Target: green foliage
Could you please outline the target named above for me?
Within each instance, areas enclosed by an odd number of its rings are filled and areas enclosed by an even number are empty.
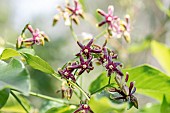
[[[8,100],[4,107],[0,110],[0,112],[5,113],[26,113],[26,112],[22,107],[16,100],[14,97],[10,95]],[[25,107],[29,110],[30,108],[30,104],[28,100],[22,96],[21,95],[17,95],[17,96],[22,102]]]
[[[164,94],[162,103],[161,108],[161,113],[170,113],[170,103],[168,103],[168,102],[165,95]]]
[[[0,91],[0,109],[4,106],[8,99],[10,90],[8,89],[4,89]]]
[[[152,41],[151,46],[153,56],[155,57],[160,64],[165,70],[169,75],[170,73],[170,60],[168,60],[170,57],[170,48],[169,48],[163,44],[160,43],[155,41]]]
[[[29,75],[26,69],[25,68],[24,64],[22,62],[15,59],[12,59],[9,63],[8,65],[6,62],[2,61],[0,61],[0,90],[4,89],[5,88],[10,88],[18,90],[22,92],[23,94],[28,95],[29,93],[30,88]]]
[[[23,53],[24,58],[25,58],[27,63],[33,68],[41,71],[48,74],[53,74],[55,72],[49,64],[45,61],[44,60],[37,56],[33,56],[33,55],[27,53]]]
[[[20,55],[15,49],[10,48],[6,48],[2,53],[0,57],[0,59],[6,59],[17,56],[21,56]]]
[[[108,77],[106,72],[101,73],[90,85],[89,88],[89,92],[92,94],[96,93],[101,91],[107,87],[111,86],[115,83],[108,84],[109,78],[110,77]]]
[[[99,97],[95,95],[93,96],[92,96],[89,102],[89,104],[91,108],[94,112],[95,113],[116,113],[118,112],[125,111],[123,110],[127,107],[126,106],[125,104],[118,104],[112,103],[107,97],[101,96],[103,97]]]
[[[150,105],[148,105],[142,109],[138,112],[136,113],[160,113],[160,104],[156,104],[152,105],[150,102]]]
[[[143,94],[149,96],[158,100],[161,101],[164,94],[167,94],[165,95],[170,96],[170,79],[167,75],[156,69],[148,65],[143,65],[141,66],[129,69],[124,70],[124,72],[129,72],[130,78],[129,76],[129,81],[134,81],[136,82],[135,86],[137,89],[137,93]]]
[[[66,106],[58,107],[54,107],[50,109],[46,112],[44,113],[71,113],[75,110],[76,106],[72,105],[70,106]]]

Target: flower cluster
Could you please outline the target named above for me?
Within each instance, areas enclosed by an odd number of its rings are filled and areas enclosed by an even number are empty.
[[[70,7],[70,4],[67,4],[64,9],[60,6],[58,6],[58,8],[59,14],[55,15],[53,21],[53,26],[56,24],[60,17],[62,17],[64,19],[65,23],[65,25],[71,25],[72,20],[75,24],[79,24],[79,17],[83,18],[82,19],[84,18],[83,14],[83,10],[81,5],[78,0],[74,0],[74,7]]]
[[[114,9],[114,7],[113,6],[109,6],[108,9],[108,13],[105,13],[103,10],[99,9],[98,8],[97,12],[104,17],[104,20],[98,24],[99,27],[105,24],[108,24],[108,31],[109,35],[115,37],[119,38],[123,36],[127,42],[130,42],[130,23],[129,19],[130,19],[129,15],[126,15],[125,17],[125,21],[121,20],[120,21],[120,17],[119,19],[118,16],[113,15]]]
[[[136,87],[134,87],[134,82],[130,82],[130,86],[129,87],[125,84],[128,82],[129,75],[127,72],[126,75],[124,82],[123,83],[123,79],[122,81],[123,77],[121,77],[118,75],[116,75],[115,79],[117,83],[117,85],[120,87],[116,88],[112,88],[108,90],[111,92],[116,92],[121,95],[120,97],[116,97],[113,99],[120,100],[128,101],[130,105],[130,107],[135,106],[137,109],[138,107],[138,103],[137,99],[133,94],[135,93],[136,89]]]
[[[19,49],[23,47],[32,47],[34,44],[39,45],[44,45],[45,41],[49,41],[49,39],[47,35],[42,31],[41,31],[37,28],[34,30],[30,24],[27,24],[22,32],[22,34],[18,37],[17,41],[16,48]],[[25,38],[25,37],[24,33],[26,29],[28,29],[32,36],[31,38]]]

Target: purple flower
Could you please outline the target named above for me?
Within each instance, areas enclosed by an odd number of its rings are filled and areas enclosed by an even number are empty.
[[[105,20],[98,24],[99,27],[107,23],[108,24],[109,28],[113,28],[114,26],[113,27],[113,22],[118,19],[118,17],[113,15],[114,9],[114,7],[112,6],[108,6],[108,13],[105,13],[103,10],[99,9],[97,11],[100,15],[104,16]]]
[[[79,53],[75,56],[79,56],[81,52],[82,53],[84,54],[88,57],[87,58],[92,54],[90,53],[100,53],[103,51],[100,49],[92,49],[92,47],[91,47],[93,43],[94,39],[92,38],[88,43],[87,45],[84,45],[77,41],[77,43],[81,49],[80,53]]]
[[[88,112],[93,113],[95,113],[91,110],[90,106],[89,106],[86,104],[80,104],[80,107],[75,111],[73,112],[76,113],[80,113],[78,112],[85,113],[90,113]]]
[[[129,102],[133,104],[133,107],[134,105],[137,109],[138,107],[138,103],[137,99],[133,94],[135,93],[136,89],[136,87],[134,87],[134,82],[130,82],[130,86],[128,87],[126,84],[127,80],[128,82],[129,75],[130,74],[126,73],[125,81],[123,83],[122,80],[123,77],[121,77],[118,75],[117,74],[115,79],[119,87],[119,89],[115,88],[112,88],[108,90],[111,92],[116,92],[120,94],[122,96],[113,98],[119,100],[121,99]]]
[[[21,36],[19,36],[17,40],[17,44],[16,44],[18,49],[22,47],[29,47],[34,45],[35,44],[40,45],[44,45],[44,41],[49,41],[49,39],[47,35],[42,31],[41,32],[38,28],[34,30],[31,25],[27,24],[24,29]],[[30,38],[24,38],[22,37],[26,29],[28,29],[32,35],[32,37]]]
[[[118,75],[123,76],[123,74],[119,69],[119,67],[122,67],[122,64],[118,62],[114,62],[112,61],[112,57],[110,56],[108,56],[108,62],[105,67],[106,67],[107,72],[108,70],[108,75],[109,77],[112,73],[116,72]]]
[[[71,79],[74,83],[76,80],[73,74],[72,75],[72,71],[67,68],[62,69],[64,70],[58,70],[58,73],[63,77],[61,78]]]
[[[83,15],[83,11],[81,5],[78,1],[79,0],[74,0],[74,5],[76,5],[72,8],[68,6],[65,7],[72,13],[68,16],[71,17],[71,18],[77,25],[79,22],[79,21],[77,17],[77,16],[81,16],[79,17],[84,18]]]
[[[85,71],[90,72],[88,71],[93,70],[94,66],[93,68],[92,63],[91,61],[93,57],[91,56],[85,61],[82,55],[81,54],[79,55],[80,59],[80,64],[75,65],[67,67],[70,69],[80,69],[80,72],[79,70],[78,75],[80,75]]]

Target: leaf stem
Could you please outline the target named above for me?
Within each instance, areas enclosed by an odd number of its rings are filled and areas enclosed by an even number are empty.
[[[11,91],[10,93],[12,94],[12,95],[23,108],[27,113],[29,113],[29,112],[23,104],[21,100],[15,95],[16,94]]]

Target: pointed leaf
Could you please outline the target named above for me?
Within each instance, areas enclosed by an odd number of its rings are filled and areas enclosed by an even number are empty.
[[[12,88],[18,90],[22,92],[26,95],[28,95],[30,87],[29,82],[29,75],[25,68],[23,63],[15,59],[13,59],[8,65],[6,62],[2,61],[0,61],[0,90],[4,89],[5,88]]]
[[[0,109],[5,105],[8,99],[10,90],[8,89],[4,89],[0,91]]]
[[[58,107],[54,107],[50,109],[46,112],[44,113],[73,113],[76,107],[77,106],[72,105],[70,106],[66,106]]]
[[[116,104],[111,102],[107,97],[103,97],[103,96],[98,98],[95,94],[94,96],[92,96],[89,102],[90,107],[93,111],[95,113],[117,113],[119,110],[119,112],[123,111],[126,107],[126,104]]]
[[[161,113],[170,113],[170,103],[168,103],[168,102],[165,95],[164,94],[162,103],[161,108]]]
[[[109,78],[110,77],[108,77],[106,72],[101,73],[90,85],[89,88],[89,92],[92,94],[96,93],[101,91],[107,87],[112,86],[110,85],[114,85],[112,84],[114,83],[108,84]]]
[[[165,45],[155,41],[152,41],[151,46],[153,56],[154,56],[163,68],[163,70],[164,68],[166,72],[170,75],[170,59],[169,61],[170,55],[170,48],[169,48]]]
[[[26,53],[23,54],[23,55],[26,60],[27,63],[33,68],[41,71],[48,74],[53,74],[54,72],[54,71],[50,65],[45,61],[39,57],[38,56],[34,56],[30,54]]]
[[[128,85],[130,81],[135,81],[135,86],[137,89],[137,93],[138,93],[142,94],[147,95],[160,101],[162,101],[162,98],[164,94],[168,94],[166,95],[170,96],[170,77],[169,77],[165,74],[155,68],[152,67],[148,65],[143,65],[133,68],[124,70],[124,72],[129,72],[129,78]]]
[[[0,59],[6,59],[17,56],[21,56],[20,55],[15,49],[10,48],[6,48],[2,53],[0,57]]]

